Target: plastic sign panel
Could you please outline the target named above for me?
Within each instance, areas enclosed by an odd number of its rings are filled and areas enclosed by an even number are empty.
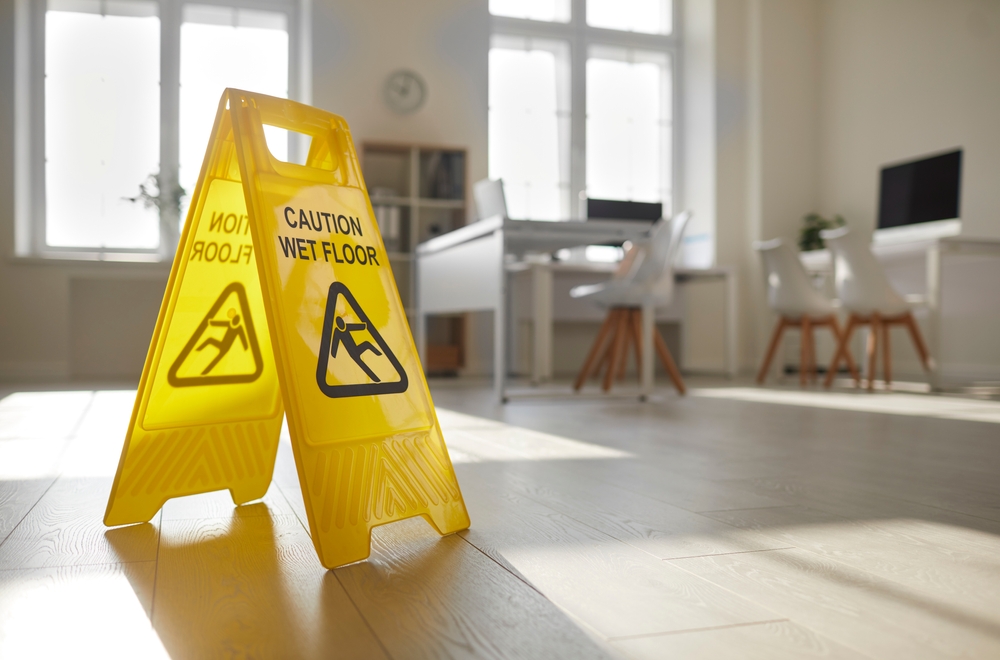
[[[204,165],[193,195],[148,354],[104,523],[110,526],[149,521],[169,498],[228,488],[236,505],[263,497],[270,484],[283,416],[287,421],[312,537],[323,566],[331,568],[367,558],[372,527],[419,515],[443,535],[468,528],[469,521],[363,181],[347,124],[342,118],[295,102],[229,89],[223,94]],[[277,161],[268,150],[262,126],[275,126],[307,135],[312,141],[305,166]]]

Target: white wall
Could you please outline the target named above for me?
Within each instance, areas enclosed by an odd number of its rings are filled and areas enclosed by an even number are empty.
[[[821,91],[821,206],[828,213],[842,213],[851,225],[870,232],[876,222],[879,168],[884,164],[954,147],[964,147],[962,210],[964,234],[1000,237],[1000,13],[1000,3],[995,0],[823,0]]]
[[[346,117],[357,145],[367,139],[394,140],[459,146],[469,149],[468,178],[473,182],[487,176],[487,69],[489,38],[489,17],[485,0],[423,0],[414,3],[395,0],[367,0],[360,2],[313,0],[313,73],[312,104]],[[400,116],[389,110],[382,100],[383,82],[393,71],[403,68],[415,70],[426,81],[429,95],[424,106],[413,115]]]

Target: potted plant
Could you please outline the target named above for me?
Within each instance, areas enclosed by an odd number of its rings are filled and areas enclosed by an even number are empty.
[[[807,214],[803,219],[803,225],[800,230],[799,239],[799,244],[800,250],[804,252],[823,249],[825,245],[820,233],[823,230],[844,226],[846,223],[843,217],[839,215],[835,215],[832,219],[825,218],[816,213]]]

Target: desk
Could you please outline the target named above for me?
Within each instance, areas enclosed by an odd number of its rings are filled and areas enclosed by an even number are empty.
[[[924,259],[924,292],[922,297],[928,312],[926,335],[931,358],[930,386],[939,391],[943,386],[942,370],[944,345],[942,327],[943,308],[945,301],[943,282],[944,267],[946,257],[965,256],[979,256],[1000,257],[1000,239],[978,238],[958,236],[952,236],[908,242],[881,244],[873,244],[870,249],[880,262],[887,264],[897,260],[916,257]],[[801,254],[801,259],[808,271],[833,273],[833,261],[828,250],[820,250]],[[981,288],[970,294],[975,297],[987,297],[996,293],[996,281],[984,281]]]
[[[426,340],[426,319],[427,315],[490,310],[494,313],[494,387],[499,400],[505,401],[507,365],[506,347],[507,317],[509,313],[508,272],[519,268],[532,268],[534,300],[535,351],[534,380],[543,380],[551,374],[552,318],[552,268],[558,266],[518,261],[527,253],[545,253],[583,245],[633,241],[646,237],[650,226],[648,222],[618,221],[553,222],[510,220],[497,217],[477,222],[418,245],[416,251],[416,285],[415,336],[421,360],[425,360]],[[730,373],[735,372],[736,289],[732,271],[724,268],[710,271],[678,270],[678,279],[701,277],[723,278],[727,284],[726,363]],[[642,326],[643,361],[641,390],[644,396],[652,391],[654,362],[653,339],[654,309],[644,309]]]

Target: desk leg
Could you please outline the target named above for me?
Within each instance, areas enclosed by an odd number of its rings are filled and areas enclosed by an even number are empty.
[[[738,320],[738,285],[736,273],[729,271],[724,277],[726,305],[725,336],[725,364],[727,373],[730,378],[735,378],[738,374],[737,346]]]
[[[644,401],[652,394],[654,383],[654,369],[655,365],[653,336],[655,324],[655,308],[648,304],[642,306],[641,321],[642,361],[641,374],[641,397]]]
[[[507,346],[507,317],[508,311],[507,276],[503,256],[504,252],[501,248],[499,262],[499,284],[496,297],[494,312],[494,387],[497,401],[502,404],[507,402],[506,388],[507,364],[506,350]],[[499,245],[503,247],[503,240],[501,235]]]
[[[541,264],[532,265],[533,331],[533,349],[532,382],[537,385],[552,378],[552,373],[553,289],[553,275],[551,270],[547,265]]]
[[[930,366],[929,383],[933,391],[940,390],[942,386],[940,372],[942,342],[941,337],[941,300],[942,278],[942,251],[940,246],[936,241],[933,246],[929,248],[926,254],[926,267],[927,285],[926,296],[928,311],[928,339],[930,355]]]

